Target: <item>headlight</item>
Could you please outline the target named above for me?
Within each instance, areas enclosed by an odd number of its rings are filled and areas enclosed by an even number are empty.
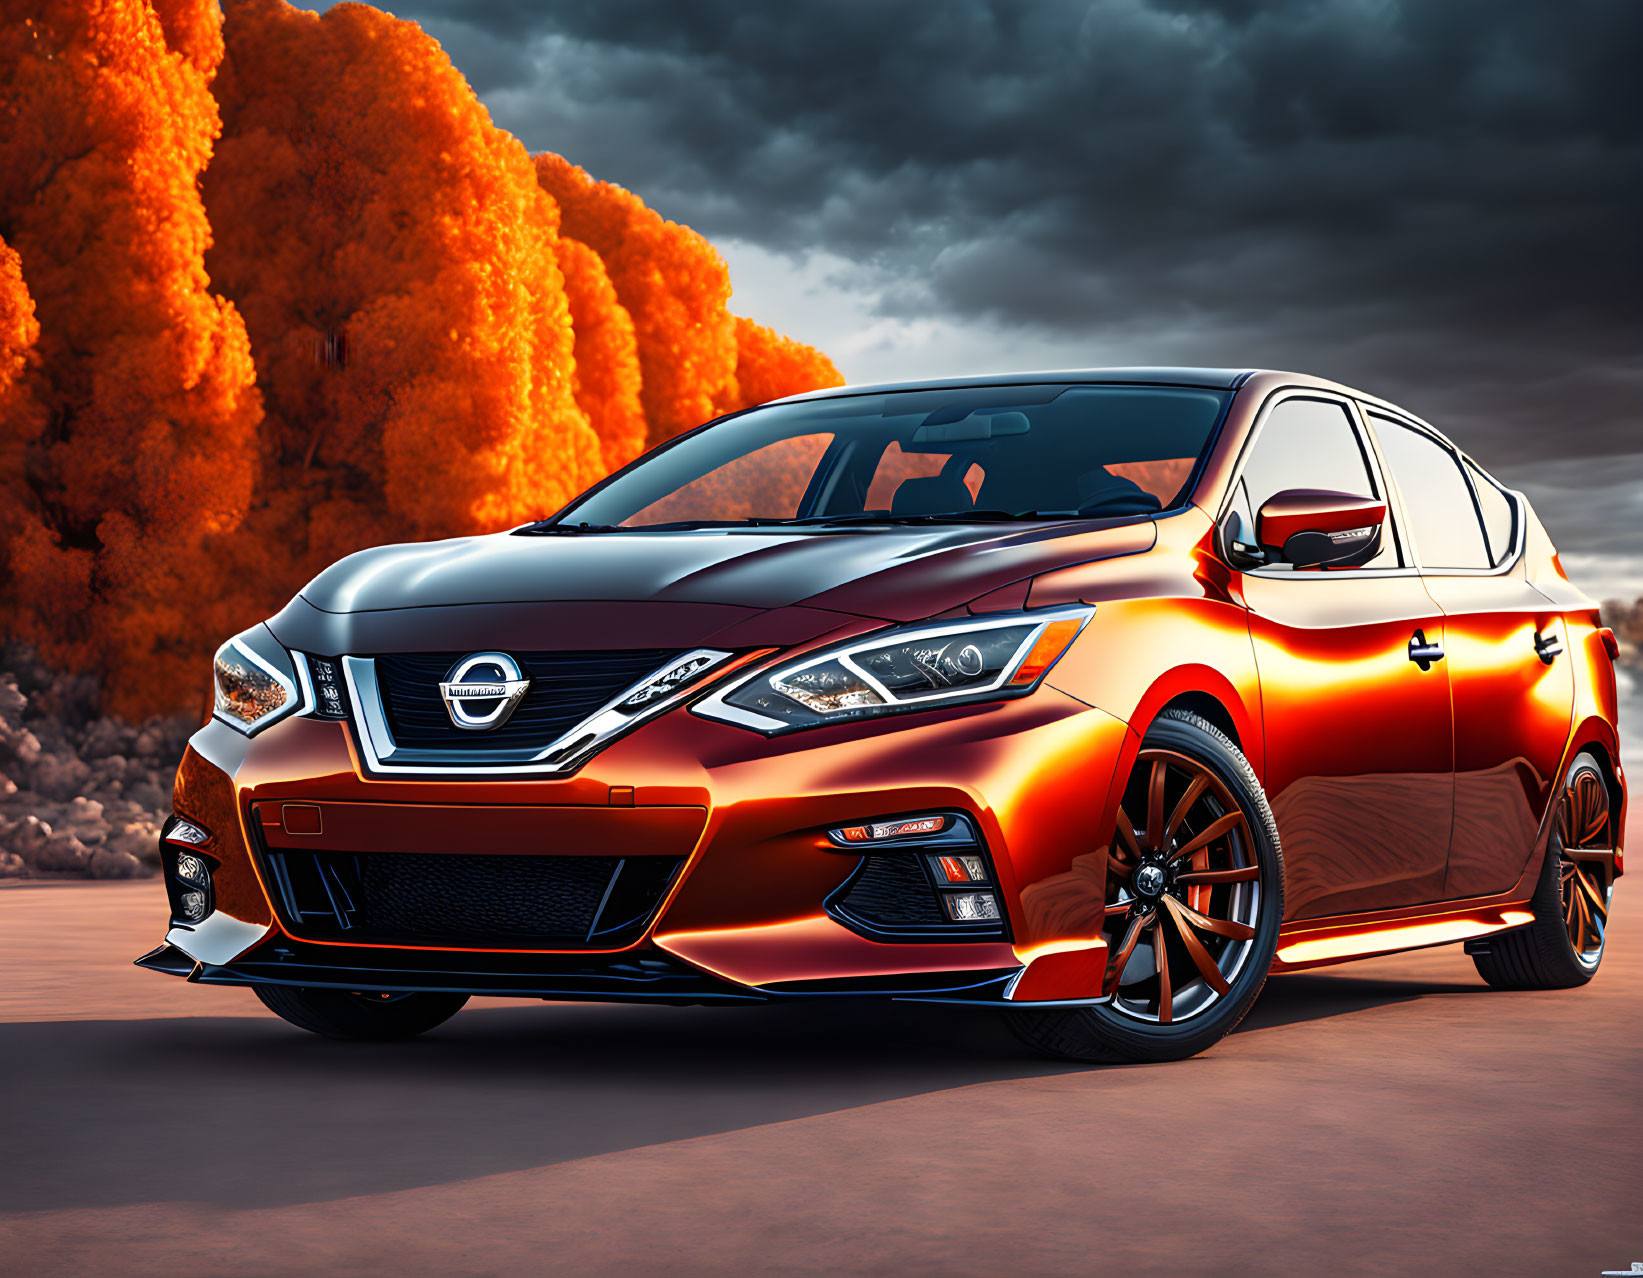
[[[303,702],[294,660],[261,623],[228,641],[217,651],[214,662],[214,717],[249,735],[298,710]]]
[[[963,702],[994,700],[1030,692],[1081,631],[1095,610],[1085,607],[1010,614],[994,619],[925,624],[886,631],[786,663],[703,700],[693,710],[703,716],[768,733],[890,713],[904,712]]]

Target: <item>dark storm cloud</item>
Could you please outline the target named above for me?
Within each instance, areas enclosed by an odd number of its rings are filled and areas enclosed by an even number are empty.
[[[1532,488],[1543,459],[1640,453],[1643,111],[1634,64],[1643,52],[1643,6],[1628,0],[1407,0],[1173,0],[893,3],[423,2],[402,10],[439,36],[503,123],[535,149],[559,150],[705,232],[797,255],[822,249],[855,262],[880,311],[1087,340],[1092,357],[1305,367],[1395,398],[1445,426],[1511,480]],[[1546,474],[1564,531],[1595,550],[1615,533]]]

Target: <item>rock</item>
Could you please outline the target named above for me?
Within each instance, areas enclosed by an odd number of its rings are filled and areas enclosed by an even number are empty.
[[[0,798],[10,797],[14,795],[19,791],[14,781],[4,774],[0,772]]]
[[[103,803],[80,796],[74,798],[58,820],[56,828],[72,834],[88,846],[103,842],[111,831],[105,819]]]
[[[129,823],[108,839],[106,846],[111,850],[125,853],[144,863],[157,865],[159,861],[159,827],[146,819]]]
[[[124,797],[150,811],[159,811],[169,807],[169,798],[153,781],[144,781],[128,787],[124,792]]]
[[[88,760],[114,757],[124,764],[124,755],[133,749],[137,736],[135,729],[111,718],[104,716],[92,723],[80,748],[81,757]]]
[[[26,873],[26,868],[21,857],[12,852],[0,851],[0,878],[24,877]]]
[[[157,758],[164,749],[164,736],[158,726],[151,723],[138,733],[133,746],[133,753],[145,759]]]
[[[129,853],[106,848],[100,848],[91,853],[85,867],[86,876],[97,879],[126,879],[146,876],[147,871],[137,858]]]
[[[40,755],[60,754],[73,756],[76,752],[74,746],[60,721],[49,717],[37,717],[30,720],[30,731],[38,742]]]
[[[138,804],[123,797],[104,799],[105,817],[112,829],[120,830],[129,822],[145,816],[145,810]]]
[[[27,707],[28,699],[19,689],[14,677],[0,678],[0,724],[15,727],[22,726],[24,712]]]
[[[30,769],[30,780],[33,788],[48,798],[66,802],[79,794],[90,777],[90,767],[71,754],[45,754]]]
[[[89,850],[74,836],[67,834],[54,834],[30,852],[25,851],[21,853],[26,864],[33,870],[55,873],[64,873],[84,871],[90,858]]]
[[[50,825],[31,813],[9,828],[6,835],[7,850],[29,859],[35,851],[51,839],[53,831]]]
[[[39,739],[28,729],[0,724],[0,757],[13,759],[26,767],[34,765],[41,757],[42,749]]]

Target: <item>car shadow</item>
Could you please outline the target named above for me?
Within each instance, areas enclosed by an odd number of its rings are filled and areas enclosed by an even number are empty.
[[[1239,1027],[1239,1032],[1275,1028],[1298,1023],[1321,1020],[1436,995],[1489,993],[1491,988],[1478,981],[1468,982],[1378,978],[1317,972],[1309,972],[1270,977],[1256,1005]]]
[[[388,1044],[337,1043],[310,1036],[269,1017],[0,1024],[0,1057],[11,1102],[0,1116],[0,1148],[7,1150],[8,1210],[44,1210],[172,1201],[251,1207],[329,1200],[448,1182],[796,1119],[974,1084],[1055,1075],[1093,1067],[1033,1057],[989,1010],[870,1001],[825,1002],[727,1009],[565,1004],[471,1009],[416,1041]],[[1473,991],[1481,987],[1310,975],[1272,980],[1244,1028],[1268,1029],[1441,993]]]

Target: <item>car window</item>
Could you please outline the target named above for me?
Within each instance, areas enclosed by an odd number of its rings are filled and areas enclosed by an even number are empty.
[[[1487,475],[1468,459],[1467,465],[1482,512],[1489,553],[1492,566],[1500,566],[1510,554],[1515,540],[1515,502]]]
[[[1355,422],[1344,405],[1335,401],[1290,397],[1279,402],[1263,420],[1235,491],[1234,506],[1245,529],[1240,541],[1254,542],[1255,518],[1263,504],[1275,494],[1290,489],[1326,490],[1379,499],[1385,493],[1363,448]],[[1389,512],[1380,552],[1364,567],[1383,568],[1400,566],[1398,543]]]
[[[795,515],[819,463],[834,437],[830,434],[815,433],[782,439],[731,460],[648,505],[623,521],[623,527],[701,519],[791,518]]]
[[[887,509],[891,506],[895,491],[908,479],[936,477],[954,463],[955,454],[905,452],[898,441],[890,441],[873,473],[864,502],[864,509]],[[962,479],[974,502],[984,477],[983,467],[973,462],[965,466],[962,458],[955,464],[964,467]]]
[[[731,416],[652,450],[566,508],[555,522],[629,528],[696,523],[807,521],[884,516],[888,520],[1024,518],[1144,519],[1179,506],[1232,397],[1228,391],[1192,387],[1038,383],[1024,385],[939,387],[773,403]]]
[[[1401,495],[1403,512],[1421,565],[1430,568],[1486,569],[1491,566],[1477,509],[1457,459],[1450,449],[1428,434],[1376,413],[1372,415],[1381,450]]]

